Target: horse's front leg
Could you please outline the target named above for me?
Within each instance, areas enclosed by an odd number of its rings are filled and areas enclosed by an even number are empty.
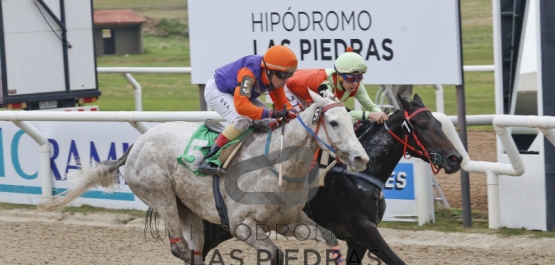
[[[347,254],[346,261],[347,265],[354,264],[363,264],[362,261],[367,252],[367,248],[360,244],[352,240],[347,242],[348,249]]]
[[[354,236],[348,242],[352,242],[361,244],[373,254],[383,261],[387,264],[405,264],[405,262],[399,257],[393,251],[385,241],[382,236],[379,232],[375,224],[368,220],[361,220],[360,222],[356,223]]]
[[[330,231],[324,228],[317,225],[314,221],[307,217],[304,212],[300,212],[297,218],[297,221],[288,224],[284,226],[278,226],[275,228],[279,229],[276,232],[287,237],[293,236],[296,238],[304,240],[311,239],[315,240],[319,242],[326,243],[329,247],[329,251],[333,256],[334,261],[336,265],[345,265],[345,260],[341,253],[339,243],[337,239],[334,234]]]
[[[257,225],[257,222],[251,218],[246,218],[244,221],[231,229],[233,236],[238,239],[244,242],[250,246],[266,253],[270,257],[272,265],[284,265],[284,254],[269,238],[271,237],[265,237],[262,239],[256,237],[261,235],[265,235],[266,231],[262,230],[262,226]],[[259,254],[257,252],[257,257]]]

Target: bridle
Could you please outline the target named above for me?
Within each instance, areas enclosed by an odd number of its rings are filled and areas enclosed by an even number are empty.
[[[337,161],[341,161],[339,159],[343,153],[343,151],[337,147],[337,146],[331,139],[328,134],[324,121],[323,117],[325,112],[332,108],[337,107],[344,107],[344,104],[341,102],[335,102],[327,105],[323,107],[318,108],[315,112],[312,119],[312,124],[317,123],[315,131],[312,131],[302,120],[299,115],[297,118],[303,127],[310,133],[319,141],[330,151],[334,153]],[[329,144],[325,142],[317,136],[320,126],[324,128],[324,131],[326,135],[327,140]]]
[[[318,122],[316,129],[316,133],[309,128],[300,117],[300,115],[296,116],[301,125],[314,137],[318,140],[323,143],[325,147],[336,154],[336,160],[339,161],[338,157],[339,157],[338,153],[341,154],[343,153],[331,140],[328,134],[322,118],[324,113],[330,109],[336,107],[344,107],[343,103],[339,102],[335,102],[322,107],[317,108],[313,116],[312,120],[312,124]],[[329,145],[320,139],[317,135],[318,129],[321,123],[324,128],[329,143]],[[305,177],[300,179],[290,178],[286,176],[283,176],[283,179],[290,182],[305,182],[308,177]],[[269,131],[265,149],[265,156],[268,157],[269,148],[270,144],[270,139],[273,131]],[[278,176],[278,172],[269,165],[268,165],[270,169],[274,175]],[[284,122],[281,126],[285,126]]]
[[[430,166],[434,175],[440,171],[440,167],[442,163],[442,158],[440,154],[436,153],[429,153],[418,138],[414,132],[414,127],[411,122],[411,118],[422,112],[432,112],[426,108],[421,108],[409,115],[407,110],[404,110],[404,114],[405,118],[401,125],[407,133],[405,135],[404,140],[398,136],[387,126],[387,122],[383,124],[389,134],[391,134],[393,137],[404,145],[403,155],[406,159],[410,159],[412,156],[407,153],[407,148],[411,150],[419,155],[423,156],[429,160]],[[412,146],[408,143],[408,139],[409,135],[412,135],[418,147],[416,148]]]

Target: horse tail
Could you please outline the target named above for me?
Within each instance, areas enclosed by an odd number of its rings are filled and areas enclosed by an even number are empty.
[[[101,186],[105,188],[108,192],[113,191],[113,187],[118,181],[118,177],[119,173],[118,168],[122,166],[126,163],[128,156],[133,145],[131,145],[123,155],[117,160],[108,160],[100,162],[97,166],[93,167],[87,164],[81,164],[81,168],[79,170],[72,172],[67,175],[67,179],[71,180],[74,179],[78,182],[76,186],[63,192],[56,196],[42,203],[38,204],[38,211],[47,211],[62,208],[80,196],[85,192],[91,188]]]
[[[153,208],[149,207],[146,213],[144,231],[145,241],[146,243],[146,239],[147,231],[149,231],[151,235],[154,239],[162,241],[165,237],[165,235],[163,239],[159,232],[159,224],[158,219],[159,215],[155,212]]]

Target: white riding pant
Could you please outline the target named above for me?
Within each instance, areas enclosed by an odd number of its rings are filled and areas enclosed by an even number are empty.
[[[204,96],[207,103],[210,107],[220,115],[229,123],[233,123],[236,130],[243,132],[247,130],[252,123],[252,119],[248,117],[238,114],[235,107],[234,103],[234,99],[233,95],[220,91],[217,87],[214,78],[212,78],[206,83],[205,89]],[[249,101],[258,107],[262,107],[266,109],[271,109],[258,98],[254,98]]]

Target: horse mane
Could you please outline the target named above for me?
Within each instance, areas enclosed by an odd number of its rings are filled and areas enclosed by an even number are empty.
[[[405,118],[403,109],[397,109],[394,113],[389,116],[389,120],[387,121],[386,121],[388,125],[400,124]]]
[[[270,132],[268,131],[281,131],[282,128],[280,127],[284,126],[283,122],[279,127],[273,130],[270,129],[272,128],[266,127],[268,128],[263,128],[263,126],[260,126],[260,128],[254,130],[253,133],[253,134],[258,135],[266,135]],[[311,109],[316,107],[313,106],[318,104],[312,103],[306,108],[299,112],[298,113],[299,116]],[[286,123],[289,123],[293,121],[294,120],[290,120]]]
[[[360,134],[364,133],[368,130],[370,130],[366,133],[371,135],[382,128],[383,128],[383,124],[378,124],[370,120],[366,120],[361,122],[357,131],[356,132],[357,137],[360,137]],[[399,124],[405,119],[404,113],[404,109],[397,109],[393,114],[389,115],[389,119],[387,122],[388,126],[391,127],[394,125]],[[410,102],[411,106],[417,107],[415,109],[425,108],[421,101],[415,100]]]
[[[362,137],[368,137],[368,135],[373,135],[378,131],[385,127],[384,126],[383,124],[379,124],[371,120],[365,120],[360,123],[356,132],[355,131],[357,137],[360,137],[363,133],[366,134]],[[389,120],[387,121],[387,125],[398,124],[404,119],[403,110],[401,109],[397,109],[393,114],[389,115]]]

